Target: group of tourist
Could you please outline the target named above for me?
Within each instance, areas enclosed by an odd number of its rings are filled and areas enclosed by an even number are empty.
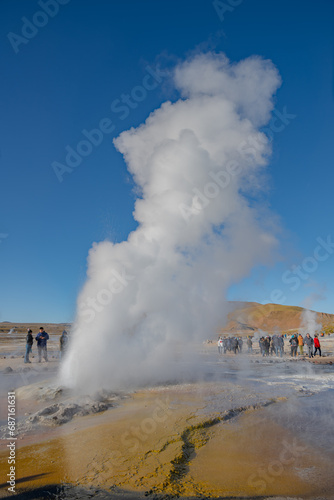
[[[296,358],[298,347],[299,349],[299,355],[304,355],[304,345],[307,349],[306,354],[310,358],[316,356],[317,352],[321,357],[321,348],[319,338],[317,334],[315,334],[313,339],[308,332],[304,338],[301,333],[297,334],[293,334],[289,340],[291,351],[291,356]],[[276,357],[283,357],[284,351],[284,335],[279,335],[275,334],[271,336],[267,335],[266,337],[262,336],[258,341],[261,355],[263,356],[276,355]],[[240,337],[235,337],[225,336],[218,339],[218,350],[219,354],[226,354],[227,352],[242,353],[244,340]],[[253,352],[253,342],[252,338],[248,336],[246,340],[247,350],[248,354]]]
[[[48,361],[47,350],[47,341],[49,340],[49,336],[47,332],[45,332],[44,327],[40,327],[39,332],[36,336],[35,339],[37,343],[38,358],[38,362],[41,363],[42,357],[46,362]],[[26,350],[25,354],[24,363],[31,363],[29,356],[32,352],[32,348],[34,340],[32,330],[28,329],[26,340]],[[64,356],[68,343],[68,335],[65,329],[60,338],[60,357]]]
[[[277,358],[278,356],[282,357],[284,353],[284,335],[278,335],[274,334],[271,338],[269,335],[265,337],[262,336],[259,340],[260,353],[264,356],[267,356],[275,354]]]
[[[321,356],[321,347],[319,338],[317,334],[315,334],[313,339],[308,332],[304,338],[301,333],[297,334],[293,334],[290,339],[289,342],[291,346],[291,356],[296,358],[298,347],[299,349],[299,354],[304,356],[304,345],[307,350],[306,354],[307,354],[309,358],[316,356],[317,352],[319,353],[319,356]]]
[[[244,341],[243,341],[242,337],[230,337],[224,336],[226,337],[219,337],[218,342],[218,352],[221,354],[228,352],[232,352],[235,354],[242,353],[243,345]],[[247,347],[247,352],[251,353],[253,344],[252,340],[249,336],[246,341]]]

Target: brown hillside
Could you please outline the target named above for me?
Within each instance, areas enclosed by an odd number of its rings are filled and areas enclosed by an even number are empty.
[[[243,334],[251,334],[258,330],[264,330],[270,332],[278,331],[285,332],[290,332],[298,330],[301,326],[302,322],[302,312],[305,310],[301,307],[295,306],[288,306],[276,304],[262,304],[251,302],[253,303],[235,303],[236,308],[233,312],[229,313],[226,325],[222,328],[221,332],[233,332]],[[322,325],[322,330],[328,332],[331,330],[334,331],[334,314],[323,313],[315,312],[317,316],[317,322]]]

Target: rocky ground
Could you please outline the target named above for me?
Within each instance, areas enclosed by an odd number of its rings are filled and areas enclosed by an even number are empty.
[[[332,470],[334,463],[330,438],[331,420],[330,392],[333,378],[332,361],[333,339],[322,341],[324,359],[260,357],[259,353],[219,356],[215,344],[202,347],[204,370],[199,379],[138,389],[125,393],[101,392],[93,396],[73,394],[57,384],[58,352],[50,348],[49,362],[39,364],[34,357],[30,365],[24,365],[21,353],[0,355],[0,366],[2,386],[2,403],[6,403],[7,391],[15,388],[17,407],[17,462],[16,495],[9,494],[17,499],[52,498],[155,498],[264,498],[330,499],[333,491]],[[7,470],[7,451],[0,453],[1,470]],[[7,416],[7,404],[1,404],[2,425]],[[6,484],[3,480],[0,496],[9,496]],[[318,432],[305,433],[308,426]],[[6,438],[6,427],[2,427],[2,437]]]

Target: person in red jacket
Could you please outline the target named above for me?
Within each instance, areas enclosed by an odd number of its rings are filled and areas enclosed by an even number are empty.
[[[315,350],[314,351],[314,356],[316,355],[317,351],[319,351],[319,355],[321,358],[321,351],[320,342],[317,334],[315,334],[314,339],[314,346]]]

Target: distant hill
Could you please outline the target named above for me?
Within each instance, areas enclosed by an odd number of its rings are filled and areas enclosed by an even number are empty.
[[[231,332],[241,334],[252,334],[258,330],[263,330],[269,332],[279,331],[283,333],[291,333],[298,330],[301,326],[302,322],[302,314],[304,310],[302,307],[294,306],[288,306],[276,304],[262,304],[254,302],[230,302],[234,310],[228,314],[227,321],[221,330],[222,333]],[[334,330],[334,314],[323,313],[315,312],[317,321],[322,325],[322,331],[328,333]]]
[[[246,302],[230,301],[228,304],[230,311],[227,316],[227,320],[220,330],[221,333],[233,333],[241,335],[253,335],[256,331],[261,330],[272,333],[276,331],[284,333],[292,333],[296,331],[301,327],[302,321],[302,312],[304,311],[303,307],[274,304],[262,304],[255,302]],[[38,333],[40,323],[22,323],[0,322],[0,334],[7,334],[11,328],[15,328],[15,334],[25,336],[28,328],[32,329],[34,334]],[[317,323],[322,324],[322,331],[327,333],[334,332],[334,314],[315,312]],[[43,323],[44,328],[48,333],[60,335],[64,329],[70,331],[71,327],[71,323],[60,323],[56,324],[48,323]]]
[[[20,323],[4,322],[0,322],[0,334],[4,334],[9,332],[9,330],[14,329],[15,335],[21,335],[25,337],[28,328],[32,328],[33,334],[37,334],[41,325],[44,327],[46,332],[51,333],[61,334],[64,329],[69,330],[72,324],[68,323],[61,323],[57,324],[51,323]]]

